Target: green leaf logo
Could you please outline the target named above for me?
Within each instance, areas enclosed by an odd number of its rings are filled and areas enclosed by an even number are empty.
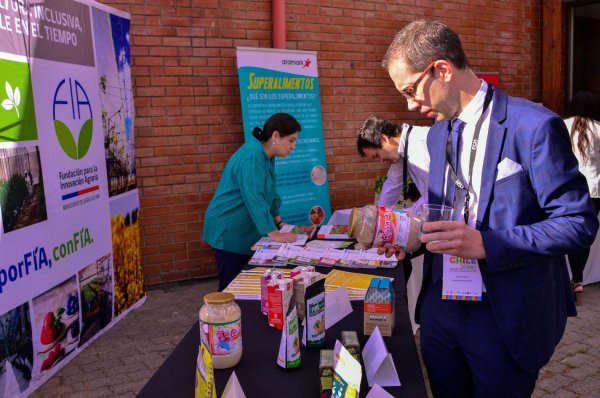
[[[66,154],[71,158],[75,160],[82,159],[87,153],[91,144],[93,132],[93,119],[89,118],[82,126],[79,135],[78,143],[76,143],[72,133],[66,124],[59,120],[54,120],[54,125],[56,134],[61,147]]]
[[[20,118],[20,114],[18,108],[20,104],[20,90],[17,86],[13,92],[13,90],[9,82],[5,80],[5,90],[8,98],[3,100],[1,105],[4,109],[8,111],[14,108],[16,112],[18,118]]]

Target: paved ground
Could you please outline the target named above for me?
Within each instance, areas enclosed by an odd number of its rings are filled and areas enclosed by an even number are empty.
[[[215,279],[158,286],[149,289],[146,303],[102,336],[73,360],[31,396],[36,398],[45,397],[133,397],[138,392],[195,321],[204,294],[216,290],[217,284]],[[542,371],[533,397],[600,397],[600,283],[586,287],[583,305],[579,306],[579,317],[569,319],[566,332],[551,361]]]

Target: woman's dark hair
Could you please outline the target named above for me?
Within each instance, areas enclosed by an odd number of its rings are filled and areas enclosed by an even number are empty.
[[[570,133],[572,146],[576,147],[584,161],[587,159],[590,140],[595,128],[594,122],[598,117],[598,109],[596,101],[593,94],[587,91],[578,91],[573,97],[567,107],[567,115],[574,118],[573,124]],[[578,137],[577,143],[573,142],[574,138],[577,133]]]
[[[295,133],[301,131],[301,127],[298,121],[291,115],[284,113],[275,113],[265,123],[262,129],[258,127],[254,128],[252,135],[262,142],[268,141],[271,137],[274,131],[279,131],[280,136],[284,137]]]
[[[368,148],[374,149],[378,149],[382,148],[381,136],[384,135],[390,138],[399,136],[401,132],[401,127],[389,121],[377,116],[370,116],[365,121],[362,127],[358,130],[357,137],[357,148],[358,152],[362,157],[366,156],[364,150]]]

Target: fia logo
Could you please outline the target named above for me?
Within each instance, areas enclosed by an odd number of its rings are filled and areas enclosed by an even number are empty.
[[[93,132],[93,117],[92,108],[86,91],[81,83],[77,80],[69,78],[60,81],[55,90],[53,101],[53,116],[55,131],[58,140],[63,151],[71,158],[75,160],[82,159],[87,153],[91,144]],[[77,139],[70,130],[68,124],[79,126],[79,133]]]
[[[2,106],[6,111],[10,111],[12,108],[16,112],[17,118],[20,119],[19,107],[21,100],[20,90],[18,86],[13,90],[9,82],[5,80],[5,87],[7,98],[2,101]]]

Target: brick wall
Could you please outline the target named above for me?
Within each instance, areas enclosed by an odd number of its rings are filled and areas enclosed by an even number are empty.
[[[226,161],[243,142],[242,121],[235,57],[235,46],[271,47],[271,0],[242,1],[212,0],[101,0],[131,14],[131,50],[135,105],[136,162],[142,209],[141,225],[143,263],[148,284],[215,275],[213,250],[201,240],[202,222],[205,210],[215,190]],[[333,210],[363,204],[373,199],[372,186],[376,176],[385,174],[386,170],[380,163],[361,160],[355,150],[355,131],[369,115],[376,114],[395,120],[424,124],[428,121],[406,111],[406,103],[395,91],[380,62],[394,34],[408,22],[423,17],[443,20],[460,34],[474,71],[499,72],[501,86],[508,94],[532,98],[541,98],[541,0],[499,0],[457,1],[409,0],[390,2],[386,0],[286,0],[287,49],[317,50],[327,164]]]

